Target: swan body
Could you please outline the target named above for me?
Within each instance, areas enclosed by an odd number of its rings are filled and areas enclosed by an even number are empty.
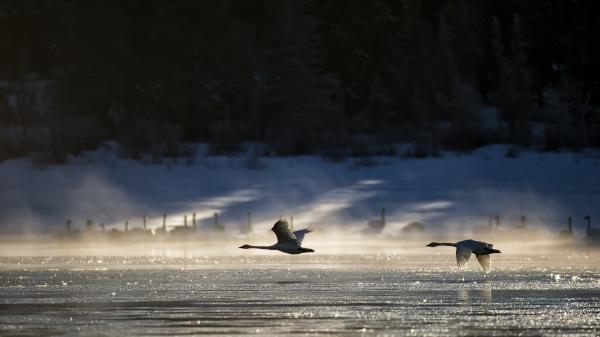
[[[586,222],[586,238],[589,240],[593,240],[597,241],[600,240],[600,229],[598,229],[592,228],[591,221],[591,217],[588,215],[583,218]]]
[[[460,268],[464,267],[472,254],[474,254],[482,268],[488,274],[491,270],[491,263],[490,254],[497,253],[501,253],[501,251],[493,248],[493,245],[485,242],[472,240],[465,240],[454,243],[444,243],[432,242],[426,246],[432,247],[443,246],[449,246],[456,247],[456,254],[457,264]]]
[[[382,218],[378,219],[369,220],[367,224],[368,228],[363,231],[364,233],[369,234],[376,234],[382,231],[386,224],[385,213],[385,208],[381,208],[381,217]]]
[[[244,249],[256,249],[275,250],[290,254],[299,254],[303,253],[314,252],[313,249],[301,247],[302,242],[306,234],[314,231],[311,227],[293,232],[291,230],[289,224],[285,218],[280,218],[274,225],[271,230],[274,232],[277,238],[277,243],[270,246],[255,246],[246,244],[238,248]]]
[[[567,220],[567,229],[563,230],[559,233],[560,237],[567,238],[571,237],[572,235],[572,219],[570,215]]]
[[[402,228],[402,232],[407,233],[421,233],[425,231],[425,226],[421,223],[417,221],[415,221],[408,224]]]

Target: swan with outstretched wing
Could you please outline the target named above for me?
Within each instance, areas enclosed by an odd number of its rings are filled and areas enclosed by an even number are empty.
[[[277,243],[270,246],[257,246],[245,244],[245,245],[238,247],[244,249],[255,249],[276,250],[290,254],[299,254],[303,253],[314,252],[314,250],[309,248],[305,248],[301,246],[303,240],[306,234],[313,231],[312,227],[292,232],[286,219],[282,216],[274,225],[271,230],[274,232],[277,238]]]
[[[458,267],[461,268],[465,267],[471,255],[474,254],[482,268],[488,274],[491,270],[491,261],[490,254],[501,253],[501,251],[493,248],[493,245],[485,242],[472,240],[464,240],[454,243],[444,243],[432,242],[426,246],[432,247],[443,246],[451,246],[456,248],[456,258]]]

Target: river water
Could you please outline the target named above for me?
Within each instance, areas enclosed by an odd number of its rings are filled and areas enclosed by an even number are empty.
[[[98,256],[0,257],[0,336],[127,336],[260,335],[264,336],[305,335],[409,336],[482,336],[541,336],[600,336],[600,258],[595,255],[556,255],[494,256],[494,270],[485,276],[473,260],[467,270],[458,270],[449,251],[426,255],[362,254],[289,256],[270,252],[248,256],[142,257]]]

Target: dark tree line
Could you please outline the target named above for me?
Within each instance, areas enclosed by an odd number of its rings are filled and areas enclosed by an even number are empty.
[[[1,0],[0,5],[0,160],[35,153],[52,162],[64,161],[67,155],[96,147],[103,141],[118,140],[125,155],[182,156],[185,152],[182,142],[207,141],[215,153],[237,152],[243,142],[265,142],[270,153],[284,155],[315,153],[337,156],[365,153],[394,142],[413,142],[437,149],[468,150],[488,143],[505,142],[550,150],[600,145],[600,44],[595,42],[600,34],[595,1],[554,0],[506,1],[479,0],[125,0]]]

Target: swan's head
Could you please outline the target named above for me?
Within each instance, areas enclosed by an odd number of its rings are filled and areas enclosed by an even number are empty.
[[[245,244],[239,247],[239,248],[243,249],[247,249],[251,248],[251,246],[247,244]]]
[[[432,242],[428,244],[425,246],[432,247],[437,247],[439,244],[436,242]]]

